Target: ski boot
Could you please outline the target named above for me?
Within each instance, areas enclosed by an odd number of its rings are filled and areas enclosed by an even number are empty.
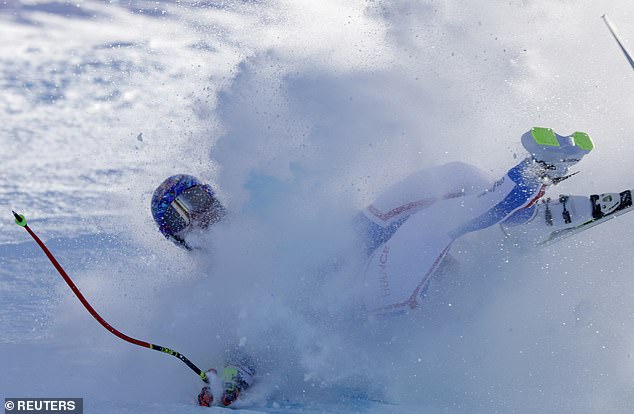
[[[551,128],[545,128],[535,127],[521,136],[521,141],[524,147],[531,155],[533,159],[543,170],[544,177],[549,179],[554,185],[572,175],[567,175],[568,168],[577,163],[594,148],[593,142],[587,133],[581,132],[575,132],[571,135],[567,136],[563,136],[556,134]]]
[[[240,365],[229,365],[224,368],[221,376],[223,383],[223,392],[220,403],[224,406],[228,406],[238,399],[239,394],[249,388],[253,383],[254,370],[248,366]]]

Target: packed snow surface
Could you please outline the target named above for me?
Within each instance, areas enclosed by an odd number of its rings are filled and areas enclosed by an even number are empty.
[[[634,219],[628,214],[543,250],[525,251],[494,228],[463,238],[452,246],[450,264],[434,281],[422,309],[397,318],[361,318],[350,312],[349,298],[364,262],[357,256],[349,219],[390,184],[419,169],[461,160],[485,170],[494,180],[525,155],[518,137],[532,126],[549,126],[559,132],[588,131],[597,147],[577,168],[583,172],[552,190],[556,193],[591,194],[633,188],[634,76],[599,16],[608,13],[627,46],[634,42],[634,7],[630,1],[461,1],[405,0],[83,1],[3,0],[0,7],[0,397],[83,397],[86,413],[221,413],[194,405],[202,382],[177,359],[131,345],[112,336],[91,318],[24,230],[13,224],[11,208],[25,215],[90,301],[112,325],[132,336],[178,350],[202,368],[218,367],[235,348],[258,363],[258,382],[237,406],[256,412],[264,407],[285,410],[275,402],[294,402],[305,412],[528,413],[629,413],[634,405],[634,263],[630,243]],[[153,224],[148,206],[152,192],[165,177],[178,173],[191,173],[214,186],[230,212],[230,219],[196,238],[203,249],[189,254],[163,239]]]

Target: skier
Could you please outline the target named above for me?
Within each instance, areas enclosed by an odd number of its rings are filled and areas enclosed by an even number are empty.
[[[561,196],[553,200],[543,197],[548,187],[570,177],[567,171],[595,147],[587,133],[576,132],[568,136],[559,135],[547,128],[533,128],[521,136],[521,142],[530,155],[510,169],[504,177],[486,187],[487,179],[477,168],[461,163],[453,163],[416,173],[395,184],[359,213],[355,223],[362,237],[368,258],[359,292],[367,311],[388,314],[406,312],[417,307],[427,288],[432,277],[444,260],[454,241],[466,234],[499,224],[506,229],[519,225],[526,238],[538,237],[547,242],[570,231],[579,231],[613,215],[628,211],[632,204],[631,192],[584,196]],[[206,228],[224,218],[226,211],[210,188],[191,176],[180,175],[169,178],[158,187],[152,198],[152,213],[161,233],[181,247],[191,249],[186,240],[188,233],[197,228]],[[227,381],[228,386],[243,391],[251,382]]]

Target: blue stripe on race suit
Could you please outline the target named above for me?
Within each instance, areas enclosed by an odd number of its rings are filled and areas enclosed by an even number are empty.
[[[519,211],[530,205],[538,195],[543,186],[535,176],[527,177],[523,173],[531,160],[526,160],[509,170],[504,180],[508,178],[516,184],[507,194],[503,199],[481,215],[452,231],[448,234],[455,239],[467,233],[483,229],[503,221]],[[495,189],[489,195],[493,198]],[[486,192],[483,196],[487,196]]]

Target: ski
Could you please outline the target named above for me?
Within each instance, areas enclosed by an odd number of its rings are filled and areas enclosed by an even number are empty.
[[[540,247],[544,247],[569,237],[603,223],[609,220],[634,210],[632,207],[632,194],[629,189],[620,193],[615,193],[596,195],[591,195],[590,200],[593,206],[592,215],[592,219],[584,222],[576,226],[553,231],[545,240],[536,245]]]

